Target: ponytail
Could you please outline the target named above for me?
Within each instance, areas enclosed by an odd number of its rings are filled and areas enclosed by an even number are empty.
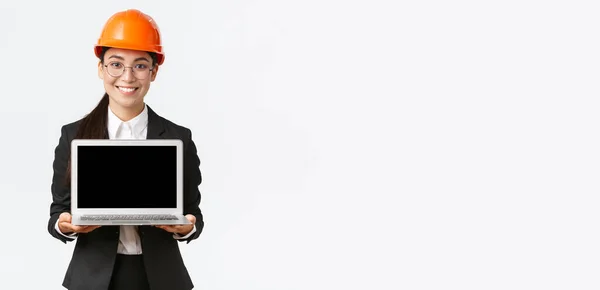
[[[75,139],[108,139],[107,124],[107,117],[109,101],[109,97],[106,92],[98,104],[87,116],[82,119],[77,132]]]
[[[106,92],[96,107],[87,115],[82,119],[79,125],[78,130],[74,138],[75,139],[108,139],[107,123],[109,99],[109,96]],[[71,165],[70,154],[65,177],[66,186],[70,187],[71,178]]]

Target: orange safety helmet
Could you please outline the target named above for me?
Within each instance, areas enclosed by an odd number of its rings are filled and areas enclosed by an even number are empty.
[[[155,21],[149,16],[138,10],[131,9],[124,11],[118,12],[108,19],[97,42],[94,48],[95,54],[99,58],[103,47],[109,47],[136,50],[151,52],[156,53],[158,66],[164,62],[164,55],[161,43],[161,38],[159,29]]]

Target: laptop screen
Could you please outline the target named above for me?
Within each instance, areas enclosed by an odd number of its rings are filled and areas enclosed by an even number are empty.
[[[113,145],[109,146],[78,146],[77,173],[77,198],[78,208],[176,208],[177,196],[177,163],[176,146],[156,146]]]

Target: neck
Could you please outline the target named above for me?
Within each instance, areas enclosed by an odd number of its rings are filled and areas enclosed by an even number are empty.
[[[134,118],[140,114],[144,109],[145,105],[146,104],[142,102],[141,104],[137,105],[134,107],[130,107],[126,108],[116,105],[111,102],[109,102],[109,106],[112,111],[118,118],[124,122],[126,122]]]

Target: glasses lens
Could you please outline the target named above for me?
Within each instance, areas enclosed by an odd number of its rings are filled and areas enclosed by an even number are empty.
[[[124,65],[122,63],[118,62],[110,62],[110,63],[106,65],[107,70],[108,74],[114,77],[118,77],[118,76],[122,75],[124,69]]]
[[[139,65],[134,65],[132,69],[133,73],[136,78],[141,80],[147,78],[149,74],[150,70],[150,69],[147,65],[143,64],[137,64]]]
[[[131,69],[132,72],[135,78],[141,80],[147,78],[150,72],[150,68],[146,65],[141,65],[139,64],[132,67],[125,67],[122,63],[118,62],[112,62],[106,65],[108,74],[114,77],[118,77],[122,75],[126,69]]]

